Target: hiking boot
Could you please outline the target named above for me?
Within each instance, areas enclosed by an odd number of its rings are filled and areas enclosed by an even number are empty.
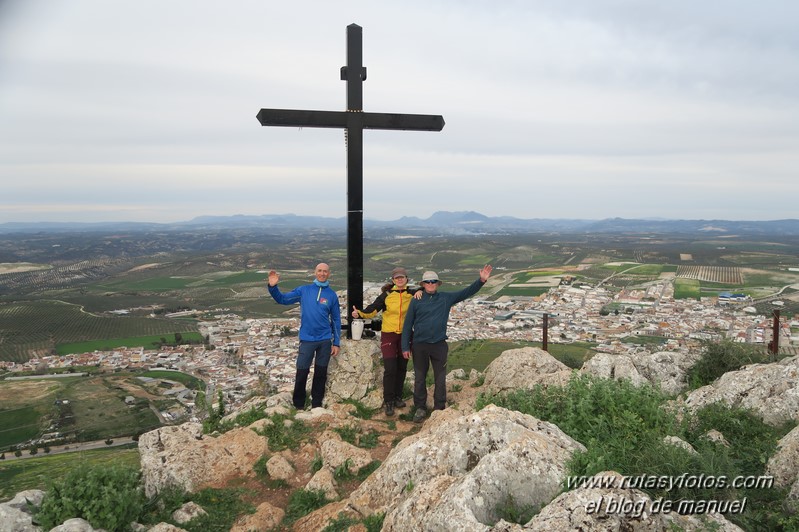
[[[386,403],[385,408],[385,414],[388,418],[389,417],[394,415],[394,405],[391,403]]]
[[[422,422],[425,418],[427,414],[427,413],[426,409],[422,408],[420,408],[416,410],[416,411],[413,418],[413,421],[419,423],[417,422]]]
[[[406,406],[406,402],[400,399],[396,399],[394,402],[394,406],[398,408],[403,408]]]

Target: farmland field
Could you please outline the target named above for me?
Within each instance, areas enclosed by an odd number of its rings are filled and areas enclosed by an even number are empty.
[[[24,361],[30,358],[32,353],[44,355],[52,353],[59,343],[64,343],[103,339],[122,338],[145,335],[172,335],[176,332],[197,332],[196,324],[190,322],[174,320],[139,317],[103,316],[95,315],[84,311],[77,305],[56,301],[27,301],[8,303],[0,302],[0,360]]]
[[[144,336],[124,338],[116,338],[59,344],[56,348],[56,352],[60,355],[76,353],[83,353],[97,351],[106,351],[122,347],[143,347],[147,349],[151,349],[163,343],[172,343],[176,342],[174,334],[162,335]],[[203,340],[202,334],[196,332],[181,333],[182,341],[201,344]]]
[[[79,441],[96,440],[134,434],[160,426],[160,422],[150,408],[150,401],[163,400],[161,396],[153,395],[135,378],[137,374],[119,374],[54,379],[34,379],[14,381],[0,381],[0,438],[2,442],[0,449],[26,441],[45,432],[76,433]],[[131,406],[125,403],[126,396],[133,396],[136,400]],[[170,371],[172,381],[192,376],[180,376]]]
[[[525,347],[541,347],[541,342],[516,341],[512,342],[500,340],[469,340],[465,341],[451,342],[448,358],[448,370],[462,368],[468,373],[472,369],[483,372],[488,365],[504,351]],[[549,343],[548,351],[551,355],[571,368],[578,368],[595,354],[591,344],[578,343],[566,344]]]

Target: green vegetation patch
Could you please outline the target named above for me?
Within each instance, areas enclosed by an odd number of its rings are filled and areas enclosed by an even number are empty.
[[[461,368],[468,372],[472,369],[483,372],[490,363],[506,350],[527,347],[542,347],[541,342],[522,341],[490,340],[471,340],[452,342],[449,347],[448,366],[450,370]],[[583,363],[594,355],[593,344],[576,342],[568,344],[559,344],[549,343],[548,351],[551,355],[571,368],[580,368]]]
[[[631,336],[627,336],[621,339],[621,342],[630,344],[647,345],[660,345],[666,343],[667,339],[668,338],[660,336],[644,335],[633,335]]]
[[[141,374],[141,376],[153,378],[170,380],[182,383],[187,388],[200,391],[205,390],[205,383],[200,379],[188,374],[177,371],[165,370],[150,370]]]
[[[481,394],[477,403],[478,410],[490,403],[518,411],[555,424],[571,437],[585,445],[587,451],[575,453],[568,465],[569,473],[564,488],[573,489],[580,485],[580,480],[610,469],[628,477],[652,476],[677,478],[688,475],[734,478],[763,475],[768,458],[775,452],[777,441],[794,427],[795,423],[780,427],[770,427],[750,412],[717,404],[701,409],[694,414],[684,413],[680,420],[675,413],[663,407],[668,398],[657,389],[647,385],[635,387],[629,382],[604,379],[576,373],[565,387],[537,387],[532,390],[520,390],[497,396]],[[781,530],[787,516],[781,506],[787,491],[771,487],[735,488],[718,484],[689,486],[637,486],[653,497],[677,501],[682,499],[701,500],[749,500],[743,514],[728,513],[726,517],[746,530]],[[675,436],[692,445],[696,454],[665,442],[665,436]],[[709,430],[720,431],[731,446],[717,444],[706,437]]]
[[[700,282],[694,279],[676,278],[674,281],[674,299],[700,299],[701,295],[700,286]]]
[[[86,451],[61,453],[14,460],[0,460],[0,501],[9,499],[19,492],[30,489],[45,489],[49,481],[55,481],[65,478],[68,473],[78,468],[81,464],[94,465],[102,467],[109,467],[116,464],[121,466],[138,467],[140,462],[140,455],[135,443],[128,446],[113,447]]]
[[[12,445],[30,440],[38,436],[40,432],[40,422],[41,412],[38,407],[30,406],[11,409],[6,409],[0,410],[0,449],[5,449]]]
[[[507,286],[499,291],[495,296],[495,298],[503,296],[521,296],[536,297],[548,292],[550,287],[546,286],[515,287]]]

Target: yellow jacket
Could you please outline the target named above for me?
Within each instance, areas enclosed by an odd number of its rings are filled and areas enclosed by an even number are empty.
[[[391,288],[384,291],[376,298],[374,302],[363,309],[359,314],[362,318],[370,318],[375,316],[378,312],[383,311],[381,332],[390,332],[401,334],[407,310],[413,295],[418,289],[414,288],[410,289],[409,288],[399,289],[395,284]]]

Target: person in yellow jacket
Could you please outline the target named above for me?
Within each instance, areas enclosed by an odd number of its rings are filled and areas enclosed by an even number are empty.
[[[352,314],[353,318],[371,318],[382,310],[381,349],[384,364],[383,391],[385,412],[386,416],[393,416],[395,407],[400,408],[405,407],[406,403],[402,399],[403,388],[407,370],[408,360],[402,355],[401,346],[401,335],[406,313],[411,300],[415,293],[420,292],[418,288],[408,288],[408,278],[406,269],[397,267],[391,272],[391,282],[383,286],[381,294],[369,305],[360,311],[353,305]]]

